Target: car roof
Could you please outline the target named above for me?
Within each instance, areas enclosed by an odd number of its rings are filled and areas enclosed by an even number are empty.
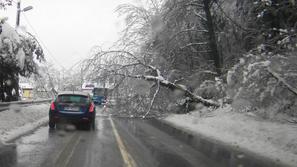
[[[89,93],[80,91],[62,91],[64,92],[60,92],[58,95],[58,96],[63,95],[76,95],[89,96]]]

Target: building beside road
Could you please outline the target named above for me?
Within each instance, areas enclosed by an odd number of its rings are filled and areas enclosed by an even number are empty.
[[[29,83],[20,83],[20,95],[22,99],[32,99],[33,97],[33,86]]]

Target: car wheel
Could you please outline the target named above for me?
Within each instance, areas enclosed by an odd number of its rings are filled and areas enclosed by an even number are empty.
[[[95,120],[93,120],[91,124],[91,129],[94,130],[95,130],[96,126],[95,125]]]
[[[90,130],[92,129],[92,124],[91,123],[87,123],[84,125],[84,129],[89,131]]]
[[[55,123],[50,121],[49,124],[49,128],[54,129],[56,125]]]

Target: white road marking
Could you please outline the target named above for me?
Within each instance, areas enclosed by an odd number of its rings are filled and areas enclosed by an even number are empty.
[[[77,140],[75,142],[74,146],[73,146],[71,151],[65,162],[66,162],[64,166],[64,167],[68,166],[68,164],[73,155],[75,149],[79,143],[81,138],[81,136],[79,136]]]

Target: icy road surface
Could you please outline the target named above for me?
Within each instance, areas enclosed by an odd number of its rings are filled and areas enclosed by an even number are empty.
[[[17,147],[17,167],[48,167],[56,166],[71,167],[108,167],[116,167],[127,166],[132,167],[136,166],[143,167],[191,167],[218,166],[209,159],[205,157],[196,150],[172,137],[149,124],[147,120],[120,118],[112,118],[101,114],[97,119],[97,129],[93,131],[75,130],[71,131],[51,130],[46,126],[41,127],[31,134],[23,137],[16,141]]]

